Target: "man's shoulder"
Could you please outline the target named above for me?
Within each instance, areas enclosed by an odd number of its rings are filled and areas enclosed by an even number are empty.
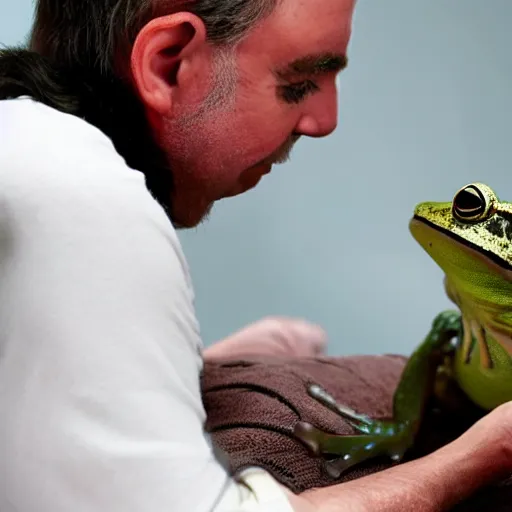
[[[143,223],[157,225],[176,242],[177,234],[164,211],[148,190],[143,173],[128,166],[109,138],[95,126],[76,116],[64,113],[26,97],[0,101],[0,206],[16,211],[35,212],[80,212],[92,219],[93,212],[97,212],[98,219],[108,216],[118,218],[120,223],[134,218]]]
[[[13,165],[20,161],[26,163],[33,161],[35,168],[64,163],[79,168],[85,163],[107,159],[120,165],[124,164],[124,160],[116,151],[110,139],[97,128],[79,117],[62,112],[56,109],[27,97],[22,97],[0,101],[0,139],[2,143],[0,147],[0,160],[6,166],[9,162]]]
[[[63,194],[81,200],[96,198],[97,202],[113,200],[119,199],[123,204],[129,196],[134,207],[143,203],[153,209],[158,207],[146,188],[144,175],[140,171],[130,168],[115,148],[111,140],[95,126],[76,116],[62,112],[26,97],[0,101],[0,190],[7,195],[10,189],[22,189],[25,194],[35,193],[43,201],[45,191],[49,199]]]
[[[35,148],[38,142],[52,138],[54,133],[69,140],[73,140],[79,135],[89,135],[88,140],[94,132],[97,138],[101,132],[94,127],[77,116],[65,113],[27,96],[0,100],[0,112],[2,135],[8,137],[23,135],[24,142]]]
[[[107,225],[117,232],[138,232],[147,237],[158,233],[173,247],[189,279],[188,269],[176,231],[162,208],[147,189],[144,174],[128,166],[109,138],[93,125],[75,116],[64,113],[26,97],[0,101],[0,221],[6,217],[28,228],[33,218],[45,219],[49,223],[61,225],[67,222],[71,231],[74,222],[92,226]]]

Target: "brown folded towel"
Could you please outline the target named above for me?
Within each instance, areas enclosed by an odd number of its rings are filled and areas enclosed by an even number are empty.
[[[216,444],[225,454],[233,471],[256,465],[265,468],[286,486],[297,493],[313,487],[321,487],[349,480],[389,467],[392,463],[387,459],[374,460],[353,469],[336,480],[331,479],[323,469],[322,459],[312,456],[302,442],[294,436],[294,427],[298,421],[307,421],[319,428],[337,434],[354,434],[353,430],[341,417],[310,398],[306,390],[307,384],[318,383],[339,402],[361,413],[380,419],[389,418],[392,412],[392,396],[406,360],[403,356],[384,355],[379,356],[326,357],[322,358],[293,359],[281,357],[255,357],[240,361],[205,363],[202,379],[203,398],[208,417],[206,428],[212,435]],[[433,400],[429,414],[420,433],[417,447],[407,455],[410,459],[426,454],[456,438],[483,413],[465,403],[463,408],[451,413],[445,410],[436,413],[437,405]],[[487,488],[455,508],[452,512],[512,512],[512,478],[504,482]]]

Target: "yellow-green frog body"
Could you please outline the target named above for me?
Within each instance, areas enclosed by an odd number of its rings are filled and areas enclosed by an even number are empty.
[[[512,399],[512,204],[500,201],[494,192],[486,184],[476,183],[464,187],[456,193],[453,201],[448,203],[423,203],[417,206],[409,227],[414,237],[445,273],[445,288],[448,295],[459,308],[462,315],[462,329],[453,358],[453,376],[462,390],[479,406],[488,410]]]
[[[378,421],[357,413],[339,404],[319,386],[309,386],[310,395],[345,418],[360,433],[352,436],[339,436],[327,433],[307,423],[299,422],[294,431],[316,455],[339,456],[324,463],[332,477],[336,478],[353,466],[377,456],[386,455],[399,462],[414,443],[430,399],[434,394],[441,398],[455,388],[484,410],[490,410],[512,399],[512,204],[500,201],[494,192],[486,184],[474,183],[461,188],[450,202],[427,202],[417,205],[410,223],[410,231],[416,240],[445,273],[445,291],[460,311],[444,311],[435,318],[430,331],[423,342],[408,359],[394,395],[392,421]]]

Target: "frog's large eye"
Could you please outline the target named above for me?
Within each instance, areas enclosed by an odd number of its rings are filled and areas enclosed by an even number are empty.
[[[458,220],[462,222],[475,222],[485,220],[492,213],[495,197],[488,187],[482,186],[475,184],[471,184],[464,187],[457,192],[453,200],[452,207],[453,216]]]

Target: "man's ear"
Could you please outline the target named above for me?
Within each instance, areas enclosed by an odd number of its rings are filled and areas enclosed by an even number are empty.
[[[191,58],[203,49],[206,42],[206,29],[201,19],[191,13],[182,12],[154,19],[144,26],[137,36],[132,49],[130,62],[133,81],[137,91],[145,105],[160,114],[165,115],[170,111],[173,101],[173,94],[178,84],[179,77],[187,73]]]

